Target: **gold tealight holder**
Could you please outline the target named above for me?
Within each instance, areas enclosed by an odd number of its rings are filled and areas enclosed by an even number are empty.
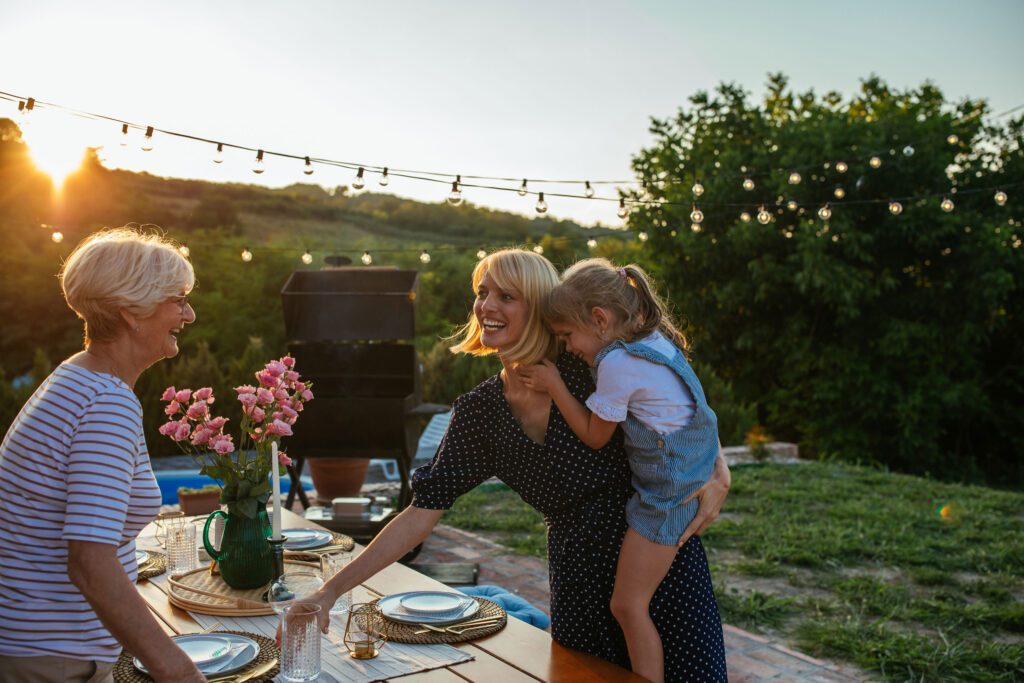
[[[357,603],[352,605],[348,615],[343,641],[351,657],[358,659],[370,659],[375,658],[388,639],[388,622],[378,606],[372,603]]]

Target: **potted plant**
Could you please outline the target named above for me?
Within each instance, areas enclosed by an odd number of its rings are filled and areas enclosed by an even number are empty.
[[[200,488],[178,487],[177,492],[179,504],[181,511],[190,516],[208,514],[220,508],[220,500],[221,488],[216,485],[207,485]]]

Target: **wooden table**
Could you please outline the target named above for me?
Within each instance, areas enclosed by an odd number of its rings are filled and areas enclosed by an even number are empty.
[[[644,681],[639,677],[616,665],[586,654],[566,648],[554,642],[548,633],[510,616],[506,627],[498,633],[470,642],[453,645],[474,655],[474,660],[430,671],[402,676],[400,681],[440,683],[447,681],[479,681],[508,683],[535,681],[573,682],[624,681]],[[445,590],[444,585],[405,566],[394,564],[365,582],[363,586],[381,595],[414,590]],[[199,631],[198,625],[186,611],[169,604],[166,594],[158,587],[144,580],[137,584],[138,590],[169,634]],[[285,509],[283,513],[283,526],[287,528],[323,528]]]

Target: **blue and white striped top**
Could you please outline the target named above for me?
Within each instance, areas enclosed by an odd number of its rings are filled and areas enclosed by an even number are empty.
[[[67,576],[68,540],[80,540],[116,545],[122,567],[133,582],[137,575],[134,537],[159,512],[161,497],[150,463],[143,433],[141,405],[132,390],[118,378],[64,362],[54,370],[29,399],[8,430],[0,450],[0,655],[16,656],[56,655],[85,660],[115,662],[122,648]]]

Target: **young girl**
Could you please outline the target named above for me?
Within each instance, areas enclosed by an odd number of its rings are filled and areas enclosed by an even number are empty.
[[[697,501],[686,501],[711,475],[719,447],[716,416],[707,403],[700,383],[683,354],[687,341],[675,327],[644,272],[634,264],[618,269],[605,259],[587,259],[570,267],[544,303],[543,315],[551,330],[565,342],[566,349],[596,368],[596,390],[583,405],[572,396],[551,362],[520,368],[518,372],[529,387],[549,394],[576,435],[593,449],[606,445],[618,424],[622,424],[636,494],[627,503],[628,528],[619,557],[611,608],[625,635],[633,671],[657,683],[664,680],[664,657],[660,638],[649,612],[651,599],[673,563],[681,536],[697,512]]]

